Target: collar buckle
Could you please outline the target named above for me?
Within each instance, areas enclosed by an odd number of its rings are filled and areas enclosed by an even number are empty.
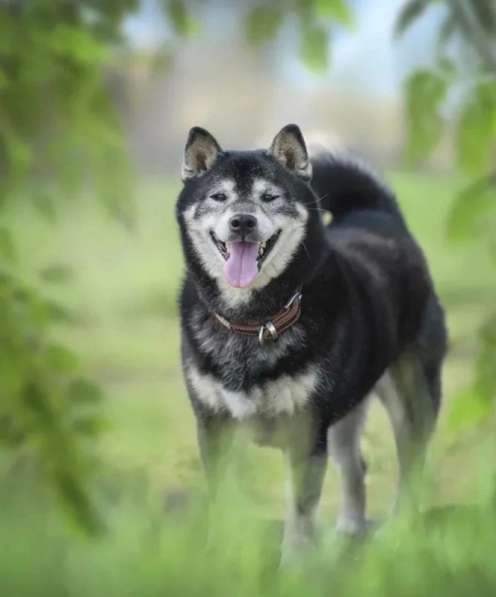
[[[261,325],[259,329],[258,338],[259,343],[262,347],[268,340],[273,341],[278,339],[279,335],[275,326],[272,321],[269,320],[264,324]]]
[[[224,328],[233,333],[258,338],[259,345],[263,347],[266,343],[276,341],[280,335],[296,323],[300,317],[301,311],[301,306],[302,292],[300,287],[291,297],[284,307],[279,312],[263,323],[257,322],[232,322],[215,311],[212,315]]]

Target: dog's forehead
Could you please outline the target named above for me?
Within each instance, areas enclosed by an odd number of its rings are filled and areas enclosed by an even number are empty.
[[[221,162],[217,169],[215,178],[228,190],[234,190],[240,193],[250,193],[253,189],[254,185],[260,186],[262,181],[275,182],[276,176],[275,168],[270,159],[261,152],[254,151],[252,152],[229,152]]]

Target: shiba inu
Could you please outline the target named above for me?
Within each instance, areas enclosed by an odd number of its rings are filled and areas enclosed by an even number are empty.
[[[366,167],[349,158],[325,151],[311,158],[299,127],[289,124],[277,134],[268,150],[224,151],[214,137],[204,129],[192,128],[186,144],[182,172],[183,185],[176,208],[187,270],[180,299],[184,377],[197,420],[200,451],[213,493],[219,478],[221,455],[238,426],[252,427],[258,441],[282,447],[290,464],[292,496],[284,531],[283,552],[284,556],[315,542],[315,515],[329,455],[337,463],[342,479],[342,506],[337,525],[342,532],[357,534],[367,529],[363,459],[360,450],[360,434],[370,394],[378,394],[390,417],[396,442],[400,474],[400,493],[407,491],[413,468],[421,461],[435,425],[441,397],[441,368],[447,345],[444,318],[423,253],[409,231],[391,190]],[[331,212],[333,221],[325,225],[322,212]]]

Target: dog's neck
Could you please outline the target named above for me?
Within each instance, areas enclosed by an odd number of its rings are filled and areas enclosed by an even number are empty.
[[[284,307],[297,290],[302,290],[318,276],[329,256],[329,253],[321,253],[309,262],[307,253],[303,250],[301,256],[299,252],[288,268],[278,277],[270,280],[268,284],[261,288],[247,289],[230,288],[223,280],[212,280],[202,268],[192,270],[194,283],[198,296],[208,311],[220,314],[230,320],[245,321],[254,320],[258,321],[270,316],[279,311]]]

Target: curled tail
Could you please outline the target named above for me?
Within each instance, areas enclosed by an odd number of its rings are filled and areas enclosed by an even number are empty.
[[[335,154],[328,152],[321,152],[311,158],[313,170],[312,186],[319,199],[321,208],[332,213],[335,218],[339,218],[353,211],[372,210],[378,210],[394,215],[403,220],[395,199],[392,193],[382,181],[364,163],[344,155]]]

